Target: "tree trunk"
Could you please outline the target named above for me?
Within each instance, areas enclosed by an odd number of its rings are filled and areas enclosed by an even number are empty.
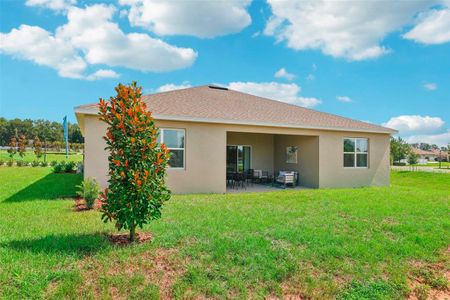
[[[135,242],[136,234],[135,229],[136,231],[136,226],[134,223],[132,226],[131,224],[130,231],[130,239],[129,237],[131,243]]]

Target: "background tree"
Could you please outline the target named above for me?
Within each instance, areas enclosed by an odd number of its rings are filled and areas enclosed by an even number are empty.
[[[165,144],[158,145],[157,140],[160,131],[155,125],[152,117],[141,97],[141,87],[137,87],[135,81],[129,86],[120,84],[115,88],[117,95],[108,102],[100,99],[99,111],[100,119],[108,124],[105,138],[107,145],[106,149],[109,153],[109,187],[102,195],[103,202],[102,209],[103,213],[102,218],[105,222],[114,221],[118,230],[125,229],[130,231],[129,240],[135,242],[135,231],[137,226],[141,227],[151,221],[160,217],[163,203],[170,198],[170,193],[165,184],[165,170],[170,154]]]
[[[22,134],[19,137],[18,142],[17,151],[20,157],[23,158],[25,156],[26,148],[26,142],[27,144],[26,136]]]
[[[391,155],[393,162],[400,162],[400,160],[405,159],[409,153],[410,151],[410,146],[400,137],[396,138],[392,137],[390,143],[390,149]]]
[[[17,140],[14,136],[12,137],[11,137],[8,150],[6,151],[8,152],[11,159],[12,160],[17,152]]]
[[[412,152],[410,152],[408,156],[408,164],[412,166],[416,165],[418,163],[418,159],[419,157],[416,153]]]
[[[42,154],[42,144],[39,138],[39,137],[36,136],[34,140],[33,146],[35,155],[38,160],[41,158]]]

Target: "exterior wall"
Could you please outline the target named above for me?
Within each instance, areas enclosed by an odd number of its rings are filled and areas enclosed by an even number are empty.
[[[390,153],[390,140],[388,134],[350,133],[352,132],[328,132],[321,133],[319,140],[319,145],[320,159],[319,164],[320,182],[319,187],[350,187],[373,186],[385,186],[390,184],[390,167],[389,163]],[[343,139],[346,137],[353,137],[368,138],[369,142],[369,163],[368,168],[343,168]]]
[[[257,144],[264,149],[253,154],[253,167],[276,171],[293,167],[283,165],[282,161],[277,161],[281,157],[285,158],[285,145],[294,146],[298,143],[299,149],[299,167],[301,184],[313,187],[352,187],[374,185],[389,185],[389,134],[358,133],[288,128],[187,122],[168,121],[156,120],[157,126],[171,128],[184,128],[186,132],[185,153],[185,169],[168,169],[167,184],[174,193],[224,193],[226,189],[226,144],[254,144],[254,152]],[[102,138],[107,128],[96,116],[84,115],[85,154],[85,177],[95,177],[102,187],[106,187],[108,166],[107,153],[104,149],[106,145]],[[343,167],[343,137],[365,137],[369,139],[369,168],[361,169],[348,169]],[[280,137],[271,135],[288,135],[292,137]],[[264,135],[250,135],[250,133],[261,133]],[[227,142],[227,131],[229,138]]]
[[[268,171],[273,174],[274,170],[274,135],[270,134],[242,133],[240,132],[227,132],[227,145],[251,145],[251,165],[253,169],[258,169]]]
[[[185,169],[167,169],[167,184],[173,193],[224,193],[226,190],[226,163],[225,159],[226,151],[226,132],[222,126],[213,124],[186,122],[156,121],[156,125],[161,128],[178,128],[185,129]],[[94,116],[85,116],[84,123],[85,149],[85,167],[84,176],[87,177],[95,178],[103,188],[107,186],[108,154],[104,149],[107,143],[102,138],[106,131],[106,125]]]
[[[280,170],[291,171],[297,171],[299,174],[299,185],[315,188],[319,187],[319,136],[306,136],[284,135],[275,135],[275,149],[274,158],[276,175]],[[298,151],[297,164],[290,163],[286,163],[286,148],[290,146],[294,146],[298,147]]]

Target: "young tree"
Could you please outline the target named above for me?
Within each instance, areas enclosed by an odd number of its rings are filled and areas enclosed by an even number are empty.
[[[408,164],[412,166],[416,165],[418,162],[418,157],[419,157],[416,153],[412,152],[410,152],[408,156]]]
[[[14,157],[17,152],[17,139],[15,137],[11,137],[8,150],[7,151],[9,154],[11,160],[13,160]]]
[[[401,160],[406,158],[410,151],[410,146],[400,137],[399,136],[398,139],[393,138],[391,138],[390,146],[390,150],[393,162],[398,162]]]
[[[21,134],[19,137],[17,149],[19,155],[22,159],[25,155],[26,149],[26,143],[27,141],[25,135]]]
[[[34,146],[34,152],[38,161],[42,156],[42,144],[39,138],[39,137],[36,136],[34,139],[33,148]]]
[[[134,81],[131,85],[127,86],[120,84],[115,88],[117,95],[110,98],[109,103],[100,98],[99,109],[100,119],[108,124],[105,138],[107,146],[105,149],[109,151],[109,186],[101,196],[103,202],[102,209],[103,213],[102,219],[106,222],[115,220],[117,230],[126,229],[130,231],[129,241],[135,241],[136,227],[141,227],[152,220],[160,218],[162,205],[170,198],[170,192],[165,184],[165,170],[170,154],[165,144],[158,145],[157,140],[159,133],[151,115],[141,97],[141,87],[137,87]]]

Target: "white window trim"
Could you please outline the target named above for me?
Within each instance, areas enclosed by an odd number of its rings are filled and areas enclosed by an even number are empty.
[[[184,148],[172,148],[167,146],[167,149],[170,150],[183,150],[183,166],[181,167],[167,167],[167,169],[176,170],[185,170],[186,168],[186,130],[183,128],[175,128],[167,127],[158,128],[160,129],[160,139],[161,143],[164,143],[164,130],[169,130],[182,131],[184,134]]]
[[[368,138],[360,137],[344,137],[342,141],[342,145],[344,145],[346,139],[353,140],[354,142],[355,147],[355,151],[353,152],[347,152],[343,151],[342,159],[343,159],[342,163],[344,169],[368,169],[369,167],[369,159],[370,147],[369,140]],[[356,142],[359,139],[363,139],[367,141],[367,152],[359,152],[357,151]],[[354,166],[348,167],[350,166],[344,166],[344,154],[354,154]],[[367,166],[357,166],[357,154],[366,154],[367,156]]]

